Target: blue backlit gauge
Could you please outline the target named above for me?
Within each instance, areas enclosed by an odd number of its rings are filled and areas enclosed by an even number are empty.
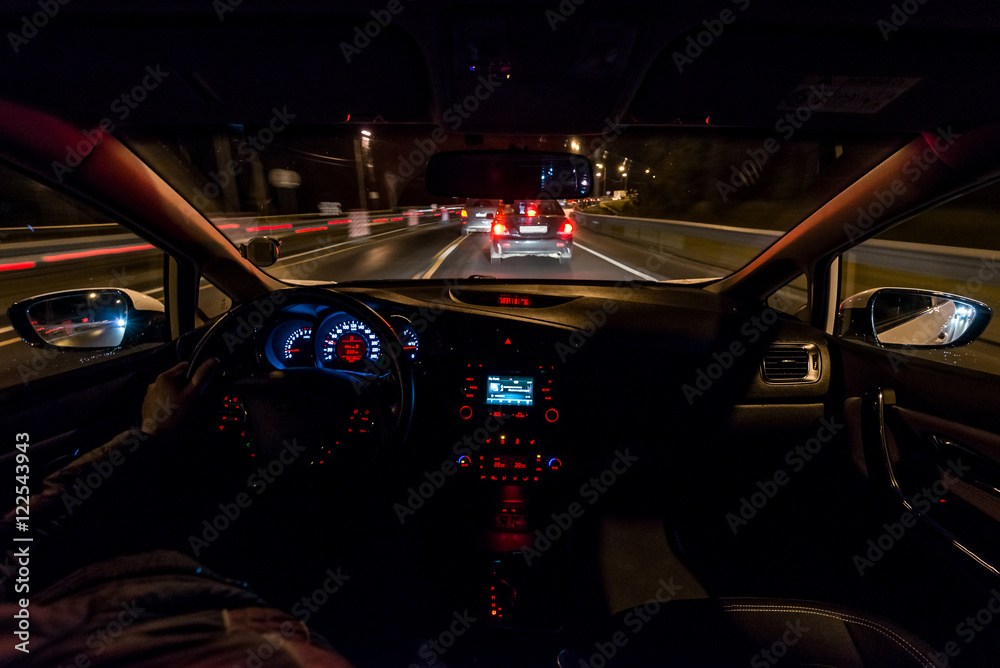
[[[320,360],[326,366],[337,366],[341,365],[350,367],[363,366],[367,362],[377,362],[381,351],[381,342],[369,326],[356,319],[345,316],[339,319],[329,327],[320,345]]]
[[[280,342],[280,358],[284,365],[290,367],[308,366],[312,364],[313,343],[312,338],[313,328],[308,326],[297,328],[284,334]]]

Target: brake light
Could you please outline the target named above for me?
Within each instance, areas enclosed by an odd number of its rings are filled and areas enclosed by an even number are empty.
[[[533,208],[529,208],[527,211],[527,215],[528,217],[532,217],[537,216],[537,210]]]
[[[493,225],[492,230],[493,235],[505,235],[508,233],[505,225],[498,222]]]
[[[560,230],[560,234],[568,235],[573,233],[573,226],[571,222],[565,221]]]
[[[467,217],[467,210],[463,208],[461,211],[461,217]]]

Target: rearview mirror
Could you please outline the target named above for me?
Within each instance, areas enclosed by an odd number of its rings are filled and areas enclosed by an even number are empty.
[[[267,267],[275,264],[278,258],[281,241],[270,237],[264,236],[251,238],[247,243],[241,245],[239,249],[242,256],[258,267]]]
[[[933,348],[951,348],[966,345],[982,334],[992,317],[992,311],[986,304],[964,297],[933,291],[903,288],[877,288],[851,296],[842,303],[839,310],[837,331],[845,338],[858,338],[882,347]]]
[[[49,293],[16,303],[7,310],[12,326],[24,341],[34,346],[68,351],[77,350],[107,350],[167,340],[165,314],[163,304],[149,296],[133,290],[112,288],[92,289]]]
[[[429,158],[426,173],[426,188],[428,193],[439,196],[464,198],[476,197],[509,200],[579,198],[590,194],[593,183],[593,172],[590,160],[584,156],[567,153],[518,151],[457,151],[438,153]]]

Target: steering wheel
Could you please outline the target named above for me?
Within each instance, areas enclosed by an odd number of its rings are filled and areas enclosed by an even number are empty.
[[[323,470],[350,475],[399,449],[405,441],[413,410],[413,379],[408,358],[395,332],[381,315],[352,297],[323,288],[288,288],[266,293],[229,311],[206,332],[193,351],[188,372],[188,379],[205,360],[215,357],[221,361],[205,395],[210,402],[224,395],[237,396],[253,440],[257,467],[278,459],[285,465],[324,464]],[[363,373],[316,367],[275,369],[262,360],[259,337],[269,320],[294,304],[309,304],[341,311],[369,325],[382,342],[382,356]]]

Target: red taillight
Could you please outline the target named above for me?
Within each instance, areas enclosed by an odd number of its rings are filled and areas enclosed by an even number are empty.
[[[573,226],[571,222],[565,221],[560,230],[560,234],[567,235],[572,234],[573,230]]]
[[[492,230],[493,235],[507,235],[507,229],[505,225],[498,222],[493,225]]]
[[[467,217],[467,210],[463,208],[461,211],[461,217]]]
[[[537,210],[533,208],[529,208],[527,211],[527,215],[528,217],[532,217],[537,216]]]

